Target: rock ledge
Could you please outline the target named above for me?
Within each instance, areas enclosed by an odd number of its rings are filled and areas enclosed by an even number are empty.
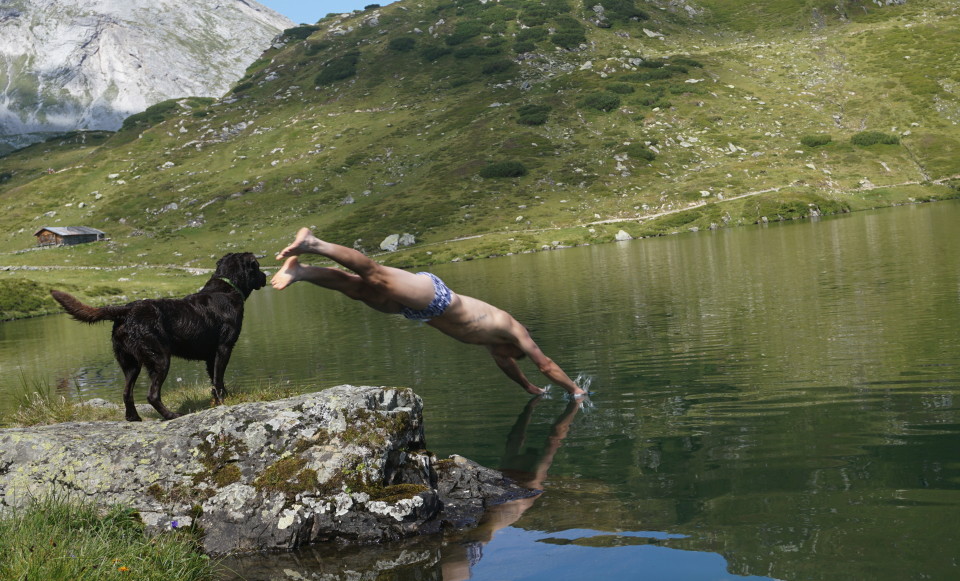
[[[0,510],[26,503],[33,497],[64,493],[103,505],[121,504],[135,508],[151,531],[195,525],[204,530],[204,551],[216,555],[258,550],[285,549],[320,541],[358,543],[382,541],[476,524],[486,506],[531,494],[502,476],[459,456],[441,461],[424,449],[421,399],[409,389],[342,385],[321,392],[275,401],[223,406],[198,412],[167,422],[89,422],[0,430]]]

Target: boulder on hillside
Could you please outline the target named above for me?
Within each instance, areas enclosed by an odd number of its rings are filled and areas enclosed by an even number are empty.
[[[134,508],[151,531],[194,525],[204,530],[204,550],[213,555],[271,549],[288,549],[317,541],[374,542],[439,531],[445,526],[475,526],[487,505],[531,495],[499,474],[458,456],[439,461],[424,449],[421,399],[409,389],[344,386],[272,402],[246,403],[209,409],[166,422],[77,422],[38,427],[0,430],[0,509],[22,505],[39,496],[65,493],[103,505],[121,504]]]

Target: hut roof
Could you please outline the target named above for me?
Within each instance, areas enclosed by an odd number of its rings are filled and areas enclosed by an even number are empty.
[[[88,227],[42,227],[33,235],[36,236],[45,230],[61,236],[88,235],[94,234],[97,235],[105,235],[105,233],[97,229]]]

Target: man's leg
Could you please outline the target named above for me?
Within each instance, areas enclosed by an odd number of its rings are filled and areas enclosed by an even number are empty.
[[[271,285],[277,290],[282,290],[295,282],[304,281],[326,288],[339,291],[349,295],[354,294],[362,280],[359,276],[336,269],[331,268],[300,264],[296,256],[291,256],[284,263],[280,270],[275,273],[271,280]]]
[[[426,276],[379,264],[357,250],[321,240],[315,236],[306,228],[300,228],[294,242],[277,254],[277,260],[302,254],[316,254],[326,257],[356,273],[376,292],[381,293],[383,299],[394,301],[404,306],[417,310],[426,308],[433,300],[435,292],[432,279]]]
[[[326,288],[338,291],[352,299],[361,301],[376,310],[387,313],[395,314],[400,312],[402,305],[393,300],[387,299],[358,275],[345,272],[339,269],[300,264],[296,256],[291,256],[271,279],[271,285],[278,290],[282,290],[295,282],[304,281]]]

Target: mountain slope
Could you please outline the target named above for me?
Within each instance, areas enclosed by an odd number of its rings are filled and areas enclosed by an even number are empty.
[[[292,25],[291,21],[255,3],[233,0],[212,4],[196,0],[95,0],[9,0],[0,9],[0,142],[19,147],[53,134],[78,129],[118,129],[123,119],[153,104],[174,97],[222,95],[279,32]]]
[[[60,225],[92,226],[108,232],[114,241],[101,246],[7,255],[7,264],[155,264],[202,267],[227,250],[244,249],[267,255],[284,245],[297,226],[314,226],[329,239],[376,253],[388,234],[413,233],[418,243],[382,258],[394,264],[411,265],[613,240],[620,230],[638,236],[732,226],[953,196],[960,169],[960,36],[960,7],[945,0],[903,2],[785,0],[759,2],[725,0],[581,3],[561,1],[444,2],[425,0],[327,17],[315,26],[290,29],[221,100],[167,102],[129,119],[117,135],[51,141],[0,160],[1,249],[11,253],[30,247],[33,228]]]

